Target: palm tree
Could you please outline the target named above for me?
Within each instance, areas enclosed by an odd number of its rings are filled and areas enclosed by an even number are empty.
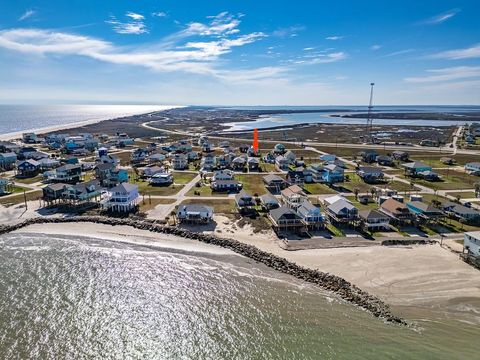
[[[474,185],[475,189],[475,196],[478,197],[479,197],[480,193],[480,182],[476,182]]]
[[[353,191],[355,195],[355,199],[358,200],[359,189],[355,187],[353,190]]]

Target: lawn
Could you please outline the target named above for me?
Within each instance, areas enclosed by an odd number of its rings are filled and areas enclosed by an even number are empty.
[[[314,195],[327,194],[337,194],[337,192],[328,186],[324,184],[318,183],[305,183],[304,185],[304,189],[310,194]]]
[[[197,175],[196,173],[180,172],[173,172],[174,183],[177,184],[187,184],[194,179]]]
[[[353,203],[352,204],[356,207],[361,211],[362,210],[374,209],[378,209],[379,205],[375,202],[370,202],[367,204],[363,204],[357,201],[354,196],[346,196],[348,197],[344,197]]]
[[[141,212],[145,212],[150,210],[154,208],[158,205],[166,205],[174,203],[176,201],[173,199],[164,199],[154,198],[150,199],[146,197],[144,202],[140,201],[139,205],[139,209]]]
[[[405,176],[403,174],[400,176],[410,181],[414,181],[416,184],[425,186],[430,188],[434,190],[445,190],[468,189],[474,189],[474,184],[477,180],[475,177],[468,174],[450,169],[443,169],[435,171],[442,177],[442,181],[432,182],[420,179],[413,179]]]
[[[370,190],[377,184],[368,184],[363,181],[359,176],[353,173],[348,173],[349,180],[339,184],[339,185],[352,192],[354,192],[354,189],[358,189],[359,193],[370,193]]]
[[[148,195],[169,196],[174,195],[178,193],[182,189],[184,185],[180,185],[158,186],[153,186],[149,184],[149,183],[145,181],[132,179],[130,182],[137,185],[139,189],[139,193],[142,195]]]
[[[0,204],[7,206],[15,205],[18,204],[23,203],[25,198],[23,193],[21,193],[16,195],[5,197],[0,198]],[[37,200],[42,196],[43,192],[40,190],[37,190],[29,192],[25,193],[27,201]]]
[[[455,197],[460,196],[461,199],[474,198],[476,198],[475,192],[471,191],[466,191],[468,192],[449,192],[446,194]]]
[[[412,189],[412,188],[410,184],[402,183],[404,182],[397,181],[393,180],[395,181],[391,181],[384,187],[398,191],[399,193],[403,193],[407,192],[407,193],[418,190],[417,186]]]
[[[222,192],[212,191],[209,185],[205,184],[199,187],[195,186],[190,189],[186,194],[187,196],[228,196],[228,192]],[[196,195],[195,192],[199,193]]]
[[[119,159],[120,163],[120,165],[124,166],[130,164],[131,155],[132,153],[127,151],[123,151],[123,152],[114,153],[111,155]]]
[[[256,194],[261,195],[267,193],[267,189],[265,187],[263,182],[263,178],[266,174],[238,174],[240,175],[235,175],[235,179],[243,184],[243,189],[252,195]]]
[[[23,183],[24,184],[31,184],[42,181],[43,180],[43,176],[41,175],[36,175],[38,176],[27,178],[15,178],[14,181],[20,185]]]

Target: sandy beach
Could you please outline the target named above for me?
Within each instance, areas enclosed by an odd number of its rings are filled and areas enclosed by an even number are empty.
[[[340,276],[360,287],[364,290],[377,296],[391,305],[404,306],[432,306],[444,308],[451,304],[463,303],[476,308],[480,303],[480,277],[478,271],[461,261],[457,255],[437,245],[402,246],[394,247],[375,246],[366,248],[350,248],[286,251],[280,248],[272,234],[255,233],[247,226],[234,230],[229,229],[225,222],[219,225],[221,232],[216,231],[217,235],[231,238],[254,245],[263,250],[282,257],[301,265]],[[139,230],[123,226],[111,226],[87,223],[70,223],[66,224],[36,224],[18,231],[24,233],[43,233],[61,235],[81,234],[83,236],[126,242],[190,252],[203,252],[220,255],[233,255],[231,251],[179,237]]]

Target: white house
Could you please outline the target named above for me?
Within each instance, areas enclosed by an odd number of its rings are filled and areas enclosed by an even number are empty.
[[[283,171],[288,170],[290,163],[288,159],[281,155],[280,155],[275,158],[275,166],[278,171]]]
[[[474,256],[480,256],[480,231],[476,231],[472,232],[468,232],[464,234],[464,252],[466,252]]]
[[[208,206],[191,204],[192,205],[181,205],[178,207],[176,215],[179,222],[202,223],[207,223],[211,221],[213,217],[213,208]]]
[[[480,172],[480,162],[470,162],[465,164],[465,170],[469,172]]]
[[[103,208],[110,211],[117,212],[128,212],[132,210],[137,206],[139,199],[138,186],[133,184],[127,183],[121,183],[110,190],[106,199],[102,203]]]
[[[149,181],[150,184],[155,185],[165,185],[173,183],[173,176],[171,173],[167,173],[163,172],[164,173],[157,173],[150,177],[148,181]]]
[[[178,170],[183,170],[187,168],[188,166],[188,161],[186,155],[182,154],[175,154],[171,161],[171,162],[173,169]]]
[[[235,173],[233,171],[226,169],[221,170],[215,171],[211,180],[213,181],[224,180],[233,180],[234,178]]]

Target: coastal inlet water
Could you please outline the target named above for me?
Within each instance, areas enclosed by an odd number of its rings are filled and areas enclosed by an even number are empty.
[[[77,123],[86,121],[103,120],[126,116],[151,112],[171,108],[171,106],[149,105],[0,105],[0,135],[15,132]]]
[[[452,319],[436,313],[417,309],[409,314],[411,320],[417,321],[416,329],[388,325],[367,313],[315,287],[236,255],[219,255],[153,248],[141,245],[78,237],[20,233],[0,236],[0,359],[7,359],[469,359],[478,358],[478,325]]]
[[[365,107],[357,106],[327,107],[240,107],[235,109],[254,110],[307,110],[309,111],[318,110],[318,112],[299,113],[290,113],[274,115],[265,115],[254,121],[225,123],[224,125],[229,127],[223,131],[238,131],[251,130],[255,128],[260,129],[265,129],[277,127],[286,127],[301,124],[314,124],[318,123],[325,124],[354,125],[361,125],[365,124],[366,118],[345,118],[337,115],[352,114],[364,114],[369,110]],[[463,114],[471,112],[480,112],[480,106],[375,106],[375,112],[388,113],[454,113]],[[455,126],[461,125],[465,123],[461,116],[458,116],[458,121],[452,120],[401,119],[373,119],[375,125],[408,126],[430,126],[434,127]]]

